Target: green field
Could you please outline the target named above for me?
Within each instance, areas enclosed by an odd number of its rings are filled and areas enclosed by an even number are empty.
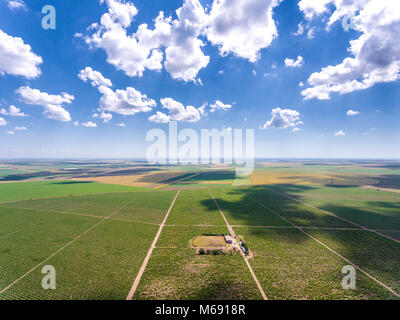
[[[16,183],[8,183],[0,184],[0,202],[12,201],[30,199],[43,198],[60,197],[70,195],[93,194],[98,193],[121,192],[126,192],[140,190],[144,190],[141,188],[131,187],[88,182],[72,181],[66,181],[59,180],[55,181],[48,181]]]
[[[186,181],[192,188],[181,188],[181,182],[167,186],[163,189],[140,188],[74,181],[53,181],[8,183],[0,184],[0,292],[0,299],[126,299],[142,265],[143,273],[132,299],[263,299],[263,292],[268,299],[400,299],[400,193],[373,190],[354,186],[279,184],[236,187],[211,183],[231,179],[230,172],[221,171],[214,175],[206,171]],[[191,245],[191,240],[202,235],[228,234],[230,229],[244,238],[250,249],[250,255],[246,257],[238,254],[218,254],[200,255]],[[41,271],[44,265],[54,266],[57,273],[57,289],[45,291],[40,284],[44,276]],[[356,289],[342,289],[342,268],[348,265],[356,266]],[[161,232],[153,250],[149,251],[159,229]],[[311,168],[307,166],[305,171],[324,170],[325,166]],[[147,253],[150,259],[144,264]],[[179,194],[173,204],[178,189]]]

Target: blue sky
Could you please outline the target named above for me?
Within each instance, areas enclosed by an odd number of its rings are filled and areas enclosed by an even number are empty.
[[[391,37],[399,34],[400,16],[397,2],[369,0],[353,0],[343,9],[336,0],[323,0],[324,5],[314,6],[310,0],[293,1],[251,0],[232,1],[234,9],[225,7],[225,1],[150,1],[78,1],[19,1],[0,0],[0,29],[9,44],[0,46],[0,109],[4,109],[0,121],[0,158],[143,158],[146,150],[146,132],[153,128],[168,129],[168,120],[178,120],[180,129],[227,128],[255,128],[256,157],[287,158],[399,158],[400,83],[398,79],[400,64],[400,48]],[[171,16],[172,31],[167,40],[152,40],[151,44],[143,44],[138,50],[158,50],[164,56],[158,65],[144,68],[143,74],[132,75],[141,67],[130,50],[125,53],[115,52],[103,36],[108,30],[106,24],[99,27],[102,15],[110,14],[113,28],[120,28],[128,8],[132,13],[128,27],[121,28],[128,37],[137,32],[139,26],[146,22],[149,30],[154,31],[154,20],[162,10],[165,18]],[[117,90],[127,91],[129,86],[142,98],[153,103],[128,104],[130,116],[120,109],[124,101],[117,105],[111,101]],[[77,76],[87,66],[112,82],[112,86],[91,85],[90,75],[86,82]],[[42,29],[42,8],[46,5],[54,5],[56,12],[56,30]],[[356,29],[344,30],[342,20],[345,15],[354,15]],[[31,97],[37,92],[50,94],[52,103]],[[379,18],[371,18],[370,4],[380,4]],[[11,46],[18,43],[17,38],[22,38],[24,49],[13,53]],[[28,116],[14,116],[10,114],[9,106],[14,106]],[[193,23],[191,10],[204,10],[199,20]],[[58,106],[57,115],[49,117],[49,104]],[[158,111],[163,113],[163,121],[149,121]],[[351,40],[356,40],[362,49],[349,50]],[[180,105],[194,107],[180,113],[173,109]],[[182,58],[166,57],[177,48]],[[99,116],[102,112],[113,117],[106,123]],[[179,29],[184,18],[188,19],[190,27]],[[251,20],[240,19],[240,10],[249,10],[245,15]],[[176,10],[187,5],[180,18],[176,14]],[[348,110],[358,111],[357,115],[347,115]],[[68,94],[60,104],[54,101]],[[88,29],[94,22],[99,24],[97,28]],[[100,102],[102,95],[111,99]],[[60,113],[60,107],[70,114]],[[203,41],[204,46],[199,46],[197,40]],[[16,67],[30,65],[30,69]],[[374,23],[379,24],[379,28],[372,28]],[[36,61],[41,56],[42,64]]]

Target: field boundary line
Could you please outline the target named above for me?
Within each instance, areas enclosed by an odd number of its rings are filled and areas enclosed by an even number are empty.
[[[104,219],[104,216],[100,216],[85,214],[76,213],[72,212],[64,211],[51,210],[47,209],[29,208],[18,207],[6,206],[2,206],[5,208],[19,209],[33,211],[38,211],[46,213],[57,214],[55,213],[61,214],[78,216],[89,217],[100,219]],[[114,218],[112,217],[108,219],[110,220],[114,220],[128,222],[148,225],[159,226],[159,224],[155,223],[138,221],[136,220],[131,220],[119,218]]]
[[[302,229],[302,227],[296,225],[285,218],[278,213],[274,210],[268,207],[264,204],[256,199],[252,197],[249,198],[251,199],[263,207],[276,215],[287,222],[294,227],[310,238],[315,241],[319,244],[345,261],[353,266],[362,273],[386,289],[390,292],[397,297],[400,297],[400,294],[399,294],[390,287],[371,275],[360,267],[331,248],[307,232]]]
[[[134,201],[133,200],[128,202],[113,212],[108,216],[99,221],[91,227],[60,248],[44,260],[32,268],[24,274],[15,280],[10,284],[6,287],[1,290],[0,291],[0,295],[7,291],[9,289],[32,272],[38,268],[56,255],[63,250],[68,247],[88,233],[95,228],[100,224],[109,219],[115,214],[119,212],[124,208],[130,203]]]
[[[160,226],[160,224],[148,222],[144,222],[135,220],[131,220],[118,218],[110,218],[110,220],[117,221],[119,221],[131,223],[141,224],[145,225]]]
[[[154,239],[140,268],[131,288],[126,298],[126,300],[132,300],[133,296],[134,295],[142,277],[145,270],[149,261],[153,251],[160,236],[166,221],[174,205],[174,204],[180,193],[180,190],[178,190],[174,198],[171,203],[169,208],[164,218]]]
[[[56,214],[54,213],[63,214],[79,216],[90,217],[101,219],[104,219],[105,217],[104,216],[100,216],[85,214],[76,213],[65,211],[59,211],[55,210],[31,208],[19,207],[5,206],[1,206],[5,208],[15,209],[19,209],[29,211],[37,211],[46,213]]]
[[[19,232],[27,229],[34,226],[39,224],[40,223],[35,223],[17,230],[6,234],[2,236],[0,236],[0,240],[4,239],[11,235],[15,234]]]
[[[324,230],[329,230],[348,231],[367,231],[359,228],[350,228],[330,227],[308,227],[298,226],[304,229]],[[247,227],[254,228],[259,228],[278,229],[294,229],[298,227],[286,226],[261,226],[241,225],[234,225],[231,227],[243,228]]]
[[[196,227],[201,227],[199,228],[204,227],[226,227],[226,224],[222,225],[179,225],[173,224],[175,225],[170,225],[166,224],[165,227],[193,227],[191,228]]]
[[[258,288],[261,295],[264,300],[268,300],[268,299],[262,287],[253,270],[248,260],[245,256],[243,252],[241,250],[241,254]],[[210,188],[208,188],[209,192],[217,207],[220,213],[225,221],[229,231],[233,237],[234,235],[235,237],[235,233],[232,227],[229,223],[224,214],[213,194]]]
[[[163,184],[152,189],[158,190],[162,188],[164,188],[164,187],[177,182],[183,181],[196,176],[200,175],[200,172],[198,172],[194,174],[183,178],[181,179],[175,180],[165,184]]]
[[[148,190],[125,191],[115,192],[101,192],[97,193],[79,194],[72,194],[72,197],[89,196],[101,195],[114,194],[118,194],[125,193],[123,194],[130,193],[139,193],[154,192],[154,188],[143,188]],[[30,198],[17,200],[7,201],[0,201],[0,206],[4,204],[10,203],[14,203],[27,201],[46,200],[68,198],[71,196],[69,195],[64,195],[60,196],[49,197],[39,198]],[[123,185],[119,185],[117,186],[121,186]],[[160,191],[162,190],[157,190]],[[169,191],[164,191],[167,192]]]
[[[375,230],[356,223],[350,220],[340,217],[335,214],[319,208],[306,203],[292,197],[284,193],[279,192],[271,189],[264,186],[265,189],[280,195],[304,205],[320,211],[329,215],[337,218],[341,220],[354,225],[358,227],[367,231],[372,232],[386,238],[391,240],[399,244],[400,244],[400,240],[395,239],[391,237],[381,233]]]

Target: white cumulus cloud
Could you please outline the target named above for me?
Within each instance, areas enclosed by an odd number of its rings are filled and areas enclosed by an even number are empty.
[[[359,111],[355,111],[350,109],[351,110],[348,110],[346,114],[349,116],[353,116],[358,115],[361,113]]]
[[[271,115],[272,116],[270,120],[265,123],[261,128],[262,129],[286,129],[290,127],[294,128],[295,127],[299,125],[302,125],[303,123],[300,118],[300,113],[296,110],[276,108],[272,110]]]
[[[203,8],[198,0],[185,0],[183,6],[176,11],[178,19],[174,20],[170,17],[164,17],[164,13],[160,12],[158,16],[154,21],[154,29],[149,29],[147,24],[141,24],[135,33],[129,34],[128,29],[138,12],[133,3],[116,0],[104,0],[108,8],[108,12],[103,15],[100,24],[94,24],[89,28],[95,32],[85,39],[88,44],[106,51],[107,61],[118,69],[124,71],[129,77],[142,76],[145,70],[161,70],[164,66],[174,79],[186,81],[195,81],[199,71],[209,64],[209,57],[205,56],[201,49],[204,44],[199,38],[206,20],[206,16]],[[165,59],[162,51],[165,47]]]
[[[0,29],[0,74],[8,74],[18,76],[23,76],[30,79],[38,77],[41,73],[39,65],[43,63],[42,58],[34,53],[30,45],[24,43],[23,39],[18,37],[14,37],[7,34]]]
[[[330,0],[302,0],[300,1],[299,1],[298,5],[300,9],[308,20],[312,19],[315,15],[316,16],[320,15],[328,10],[327,5],[332,1]]]
[[[75,99],[74,96],[67,93],[62,93],[58,95],[54,95],[43,92],[37,89],[33,89],[28,86],[22,86],[15,91],[21,98],[21,99],[25,104],[41,106],[44,108],[44,113],[49,119],[67,122],[71,120],[71,117],[69,112],[63,108],[62,104],[70,104]]]
[[[232,105],[230,104],[225,104],[219,100],[216,100],[215,103],[210,105],[210,112],[221,111],[226,111],[231,109],[232,107]]]
[[[143,94],[134,88],[128,87],[124,90],[117,89],[115,91],[111,89],[112,83],[109,79],[105,78],[100,72],[96,71],[89,67],[87,67],[79,72],[79,78],[85,82],[90,80],[93,87],[97,87],[98,91],[102,94],[99,103],[100,108],[97,110],[101,113],[94,113],[92,117],[103,119],[104,124],[112,120],[113,116],[108,112],[112,112],[124,115],[133,115],[140,112],[147,112],[152,110],[152,108],[156,106],[156,102],[152,99],[148,98],[146,94]],[[127,19],[123,15],[121,19]]]
[[[327,30],[335,23],[339,23],[344,16],[353,15],[355,27],[361,34],[358,39],[350,41],[348,50],[351,55],[336,65],[330,65],[322,68],[320,72],[313,73],[308,80],[309,88],[302,91],[303,98],[326,100],[330,99],[332,93],[347,94],[355,91],[368,89],[378,83],[384,83],[396,81],[400,76],[400,32],[400,2],[390,0],[327,0],[319,1],[303,0],[298,4],[308,20],[323,14],[329,14]],[[335,8],[333,12],[329,11],[331,7]]]
[[[160,100],[163,108],[168,110],[168,116],[164,113],[158,111],[156,114],[149,117],[149,121],[159,123],[167,123],[170,121],[195,122],[199,121],[201,119],[201,115],[200,110],[192,106],[185,107],[182,103],[176,101],[171,98],[165,98]]]
[[[165,51],[166,57],[164,65],[166,70],[171,74],[172,78],[187,81],[195,81],[199,71],[207,66],[210,60],[209,56],[205,56],[201,48],[204,46],[203,41],[198,38],[201,34],[206,24],[206,15],[202,6],[198,0],[185,0],[183,6],[176,11],[178,19],[171,22],[171,32],[168,40],[165,44],[167,47]]]
[[[23,10],[27,10],[27,7],[24,1],[22,0],[7,0],[8,5],[9,9],[14,10],[18,10],[22,9]]]
[[[221,55],[225,56],[230,53],[253,62],[257,61],[260,57],[260,50],[268,47],[271,43],[278,35],[276,24],[273,18],[273,9],[280,4],[281,0],[214,0],[212,6],[208,19],[207,38],[213,44],[218,46]]]
[[[104,123],[108,123],[113,119],[113,115],[109,113],[107,113],[102,110],[100,110],[100,113],[96,113],[92,115],[94,118],[98,118],[102,119]]]
[[[20,108],[15,107],[14,105],[10,105],[8,109],[8,112],[5,108],[1,108],[0,110],[0,114],[4,115],[13,116],[21,117],[30,116],[21,111]]]
[[[97,127],[97,124],[90,121],[89,122],[83,123],[82,122],[82,126],[89,128],[93,128]]]
[[[346,136],[346,133],[342,130],[337,131],[334,135],[336,137],[342,136]]]
[[[110,88],[101,85],[98,89],[102,95],[99,103],[101,110],[105,111],[112,112],[124,115],[134,115],[140,112],[148,112],[152,110],[152,108],[156,106],[156,102],[152,99],[148,98],[146,94],[143,94],[137,90],[131,87],[127,87],[126,90],[118,90],[114,91]]]
[[[0,117],[0,126],[4,126],[7,125],[7,121],[3,118]]]
[[[287,58],[284,60],[286,68],[287,67],[292,67],[296,68],[301,67],[304,65],[304,60],[302,56],[298,56],[296,60],[288,58]]]
[[[160,70],[164,68],[174,79],[199,83],[198,73],[209,64],[210,57],[205,55],[202,48],[206,45],[204,38],[219,48],[219,52],[223,57],[230,53],[255,63],[260,57],[260,51],[269,46],[278,35],[276,24],[273,18],[273,9],[280,4],[281,0],[214,0],[210,11],[206,12],[199,0],[184,0],[182,6],[175,11],[176,17],[167,16],[161,10],[155,19],[152,27],[145,23],[139,25],[136,31],[132,32],[131,24],[139,11],[132,2],[117,0],[100,0],[107,5],[107,12],[103,14],[99,23],[94,23],[88,28],[89,34],[85,38],[86,43],[95,48],[103,49],[106,53],[108,62],[132,77],[137,76],[141,77],[146,70]]]
[[[292,34],[295,36],[299,36],[304,34],[305,29],[303,24],[302,22],[298,24],[298,28],[296,32]]]
[[[99,72],[94,70],[90,67],[86,67],[86,68],[80,71],[78,75],[78,76],[83,82],[91,81],[91,85],[94,87],[103,86],[110,87],[112,86],[112,82],[108,79],[103,77],[103,75]]]
[[[17,126],[12,130],[17,131],[24,131],[28,129],[24,126]]]

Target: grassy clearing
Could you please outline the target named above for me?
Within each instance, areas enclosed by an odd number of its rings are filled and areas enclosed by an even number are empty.
[[[193,247],[202,248],[226,248],[227,244],[223,236],[199,236],[192,239],[192,245]]]
[[[240,233],[244,235],[254,255],[250,263],[269,299],[389,299],[394,298],[388,291],[360,273],[357,274],[356,290],[342,290],[341,282],[345,275],[341,274],[342,267],[348,264],[344,261],[318,244],[297,230],[287,229],[240,228]]]
[[[160,238],[156,246],[159,248],[163,248],[186,249],[190,248],[190,241],[197,236],[205,234],[226,234],[229,232],[225,226],[215,227],[193,227],[189,226],[181,227],[165,226]]]
[[[226,225],[210,195],[208,189],[199,189],[197,190],[183,190],[177,199],[170,215],[166,223],[168,225],[203,225],[201,224],[210,225]]]
[[[80,239],[45,263],[55,267],[57,276],[57,290],[43,290],[41,286],[43,275],[40,267],[0,296],[0,299],[87,299],[91,300],[104,299],[110,300],[115,299],[124,299],[129,291],[131,285],[140,267],[157,230],[156,226],[142,225],[108,220],[98,226]]]
[[[9,183],[0,184],[0,202],[12,201],[28,199],[58,197],[72,195],[101,193],[110,192],[120,192],[137,191],[142,189],[132,187],[113,185],[86,182],[74,181],[63,181],[58,181],[31,182]]]

